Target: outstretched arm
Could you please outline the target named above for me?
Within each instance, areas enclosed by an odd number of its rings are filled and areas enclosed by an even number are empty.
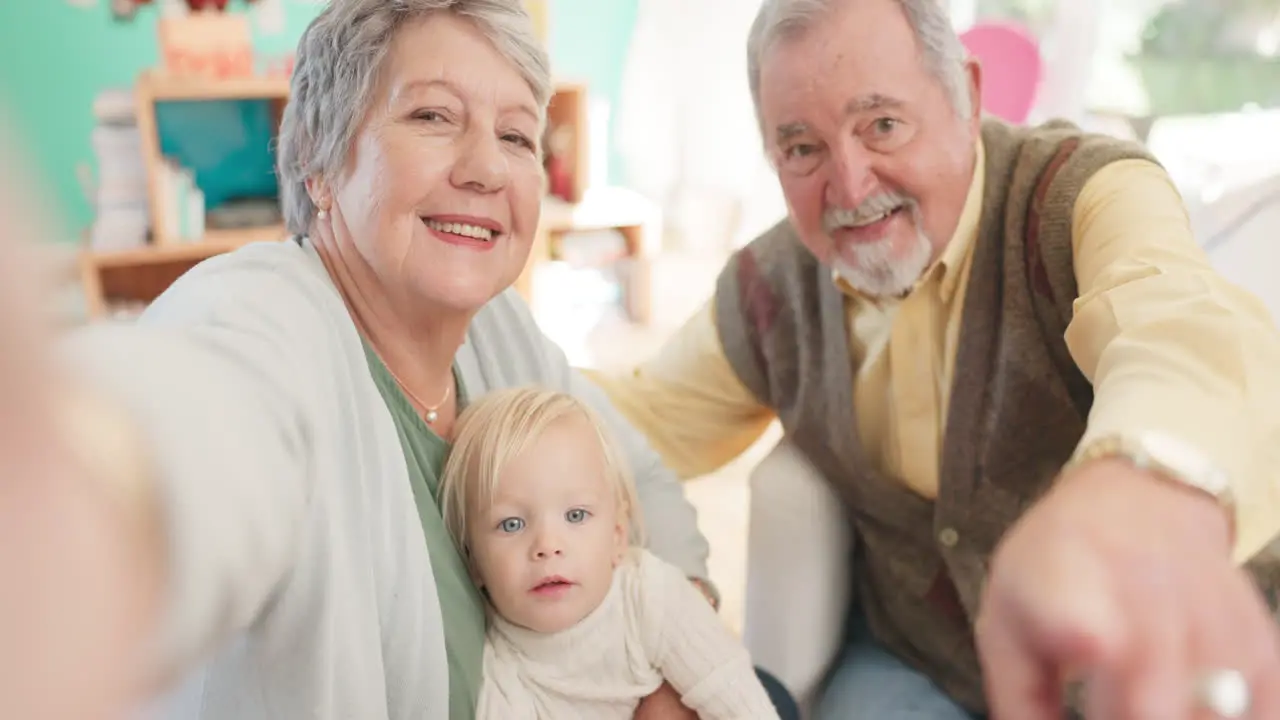
[[[742,384],[725,355],[716,329],[714,304],[709,302],[686,322],[655,357],[624,373],[586,372],[587,376],[607,394],[617,409],[642,432],[667,465],[684,480],[713,472],[748,449],[774,421],[774,413]]]
[[[250,625],[280,586],[293,563],[310,490],[306,480],[312,456],[311,418],[327,397],[325,377],[332,350],[320,347],[326,335],[308,297],[287,287],[264,296],[273,298],[272,308],[245,308],[246,298],[263,298],[263,284],[283,285],[282,279],[268,268],[240,265],[205,275],[158,302],[139,325],[95,325],[73,334],[62,348],[75,373],[118,409],[139,444],[149,479],[138,502],[154,513],[153,522],[160,528],[163,575],[158,646],[153,651],[154,670],[162,679],[184,671],[229,635]]]

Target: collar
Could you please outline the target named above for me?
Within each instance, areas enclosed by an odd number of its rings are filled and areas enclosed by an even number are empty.
[[[913,292],[935,276],[940,276],[939,291],[944,302],[949,302],[954,295],[961,274],[961,269],[975,241],[979,227],[985,182],[985,149],[980,137],[976,147],[976,156],[973,174],[961,215],[954,233],[940,257],[926,270],[908,293]],[[833,268],[831,277],[841,292],[850,297],[873,302],[884,302],[866,296],[850,285]]]
[[[609,642],[607,638],[618,633],[619,628],[610,623],[616,623],[615,608],[625,602],[624,596],[623,577],[637,562],[637,550],[631,549],[625,562],[614,570],[610,588],[602,602],[575,625],[555,633],[542,633],[519,626],[502,617],[490,606],[490,631],[505,639],[510,649],[524,659],[554,665],[567,657],[580,656],[582,648]]]

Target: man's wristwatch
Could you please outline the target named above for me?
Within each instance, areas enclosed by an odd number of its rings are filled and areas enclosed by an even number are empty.
[[[1119,434],[1102,437],[1080,448],[1067,467],[1071,468],[1089,461],[1110,458],[1124,459],[1137,468],[1201,492],[1215,500],[1226,512],[1234,534],[1235,499],[1229,477],[1213,460],[1196,448],[1175,437],[1159,432],[1145,432],[1134,434]]]

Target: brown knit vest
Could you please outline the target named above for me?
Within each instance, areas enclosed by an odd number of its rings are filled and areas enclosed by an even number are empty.
[[[1069,355],[1063,336],[1077,295],[1072,259],[1072,216],[1077,196],[1089,178],[1104,165],[1127,158],[1152,159],[1140,145],[1083,133],[1063,121],[1025,129],[987,120],[982,130],[987,163],[981,218],[966,295],[942,453],[937,501],[927,500],[874,469],[863,454],[852,403],[854,368],[851,363],[844,300],[825,269],[805,250],[785,220],[738,252],[720,276],[715,299],[718,331],[727,356],[742,382],[777,412],[788,437],[838,489],[851,515],[858,539],[853,561],[860,604],[875,637],[894,654],[931,677],[954,699],[973,712],[987,712],[972,628],[992,550],[1011,524],[1046,491],[1082,437],[1093,391]],[[1274,564],[1264,588],[1274,603]]]

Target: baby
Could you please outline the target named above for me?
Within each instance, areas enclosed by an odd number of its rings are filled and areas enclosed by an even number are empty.
[[[667,680],[682,696],[683,702],[705,719],[778,718],[743,647],[714,612],[707,600],[680,571],[633,543],[641,531],[635,488],[620,455],[595,413],[570,395],[525,387],[487,395],[462,413],[455,428],[455,442],[442,476],[440,502],[446,525],[463,551],[492,611],[484,657],[484,683],[479,697],[478,720],[551,720],[631,718],[640,701]]]

